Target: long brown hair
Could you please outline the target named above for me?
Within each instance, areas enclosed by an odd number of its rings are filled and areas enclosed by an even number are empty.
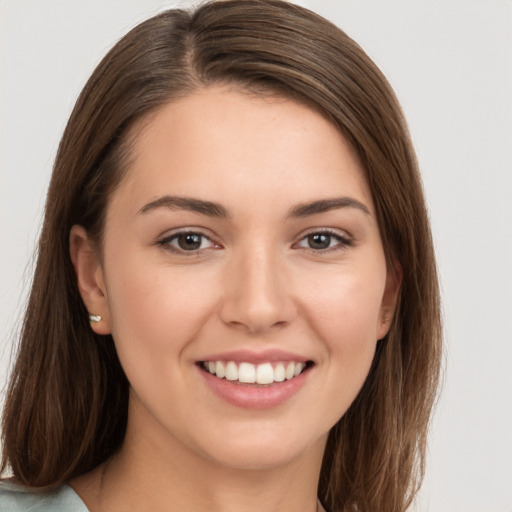
[[[278,0],[230,0],[204,4],[194,11],[169,10],[150,19],[133,29],[106,55],[85,86],[77,102],[60,143],[48,194],[33,283],[21,335],[18,357],[12,373],[4,411],[2,471],[10,468],[19,482],[36,487],[52,487],[97,467],[122,445],[126,426],[129,385],[120,365],[111,337],[94,335],[88,324],[88,314],[79,295],[69,252],[69,232],[74,223],[84,226],[100,246],[107,200],[129,164],[133,130],[137,122],[166,103],[214,83],[227,83],[255,93],[285,96],[305,104],[325,115],[353,145],[365,167],[389,267],[401,267],[402,283],[398,306],[389,334],[379,342],[370,373],[357,399],[330,432],[317,491],[326,508],[332,511],[403,511],[409,506],[423,475],[427,427],[437,388],[441,354],[441,338],[439,293],[432,241],[417,163],[400,107],[386,79],[358,45],[334,25],[306,9]]]

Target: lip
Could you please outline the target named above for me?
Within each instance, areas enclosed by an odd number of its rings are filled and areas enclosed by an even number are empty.
[[[296,377],[282,382],[276,382],[270,385],[260,386],[252,384],[243,384],[236,381],[229,381],[224,378],[218,378],[202,368],[201,362],[208,361],[233,361],[238,364],[244,362],[256,365],[266,363],[288,362],[292,361],[304,363],[313,362],[312,359],[289,351],[268,348],[264,350],[241,349],[222,352],[217,352],[206,355],[196,362],[197,369],[208,387],[215,395],[224,401],[239,408],[250,409],[266,409],[279,406],[294,396],[305,384],[314,365],[308,365],[302,373]]]
[[[253,351],[245,349],[240,349],[240,350],[211,354],[201,358],[201,361],[233,361],[237,363],[245,362],[257,365],[268,362],[272,363],[293,361],[305,363],[311,359],[291,352],[275,349],[260,351]]]
[[[311,372],[312,367],[308,367],[299,375],[289,380],[264,386],[260,386],[252,384],[243,384],[236,381],[229,381],[224,378],[219,378],[211,374],[197,365],[197,370],[200,374],[211,391],[223,400],[237,407],[247,409],[266,409],[279,406],[287,401],[300,391],[305,384]]]

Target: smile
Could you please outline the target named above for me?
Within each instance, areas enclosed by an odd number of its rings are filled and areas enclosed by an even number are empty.
[[[246,362],[237,363],[233,361],[203,361],[201,364],[202,368],[218,378],[245,384],[250,384],[267,385],[293,379],[301,374],[308,365],[308,363],[291,361],[273,363],[267,362],[257,365]]]

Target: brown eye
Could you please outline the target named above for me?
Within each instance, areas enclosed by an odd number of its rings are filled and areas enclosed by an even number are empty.
[[[187,233],[178,235],[176,240],[178,245],[180,249],[187,251],[194,250],[201,248],[202,238],[204,238],[200,235],[195,233]]]
[[[315,251],[328,251],[345,248],[352,245],[352,243],[350,239],[336,232],[326,231],[320,231],[316,232],[312,232],[305,236],[298,242],[297,247],[309,249]]]
[[[315,249],[320,250],[329,248],[331,244],[331,240],[332,236],[330,234],[320,233],[316,233],[314,234],[308,235],[307,239],[308,245],[311,249]]]
[[[215,243],[206,236],[200,233],[194,232],[181,232],[164,238],[157,243],[162,246],[175,252],[182,253],[190,252],[191,253],[215,247]]]

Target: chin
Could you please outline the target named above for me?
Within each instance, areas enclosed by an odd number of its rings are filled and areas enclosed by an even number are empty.
[[[290,435],[289,429],[279,428],[277,432],[252,432],[247,435],[227,436],[222,440],[214,441],[204,452],[209,459],[224,467],[239,470],[247,470],[251,471],[269,470],[289,465],[302,460],[308,460],[311,454],[323,453],[328,436],[328,432],[319,437],[315,436],[308,439],[303,435],[299,436]]]

